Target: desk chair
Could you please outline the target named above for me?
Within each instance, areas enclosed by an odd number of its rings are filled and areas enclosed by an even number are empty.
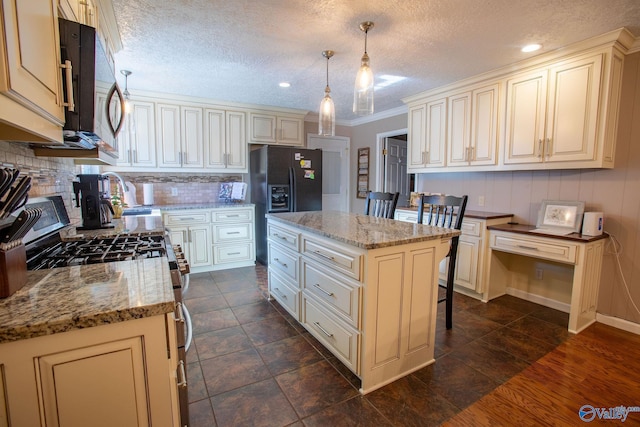
[[[460,230],[468,198],[467,194],[461,197],[450,196],[422,195],[419,202],[417,222],[429,225]],[[453,290],[459,235],[451,239],[450,249],[447,255],[449,262],[447,274],[446,289],[446,294],[445,298],[439,299],[437,303],[446,302],[446,329],[452,329],[452,308]]]
[[[374,192],[369,191],[366,200],[365,209],[364,214],[377,217],[393,219],[397,203],[399,196],[399,192],[394,193]]]

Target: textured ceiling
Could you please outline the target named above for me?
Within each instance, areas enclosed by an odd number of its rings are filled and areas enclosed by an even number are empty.
[[[640,0],[272,0],[112,0],[124,48],[116,56],[116,68],[132,70],[128,85],[132,93],[137,89],[166,92],[244,103],[260,104],[317,111],[326,83],[326,62],[321,53],[330,49],[336,52],[329,64],[329,80],[338,120],[347,122],[357,117],[351,113],[354,81],[364,48],[364,35],[359,28],[359,22],[370,20],[376,22],[368,37],[368,50],[377,85],[383,75],[401,76],[404,80],[375,91],[375,113],[402,106],[402,98],[527,58],[533,54],[520,53],[521,45],[533,42],[541,43],[545,52],[625,26],[636,36],[640,35]],[[277,84],[282,81],[291,82],[291,88],[282,89]]]

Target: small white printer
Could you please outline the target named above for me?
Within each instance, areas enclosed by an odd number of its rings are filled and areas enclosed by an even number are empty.
[[[603,232],[603,212],[585,212],[583,217],[582,234],[588,236],[600,236]]]

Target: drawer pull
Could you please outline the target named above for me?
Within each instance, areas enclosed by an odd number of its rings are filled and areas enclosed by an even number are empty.
[[[334,293],[332,292],[327,291],[322,288],[318,283],[317,283],[313,285],[313,286],[328,296],[334,296]]]
[[[185,364],[183,360],[180,360],[178,369],[179,377],[179,381],[177,385],[180,387],[186,388],[187,386],[187,379],[185,369]]]
[[[278,263],[283,266],[283,267],[288,268],[287,264],[282,262],[277,258],[274,258],[274,261]]]
[[[178,314],[178,316],[176,317],[174,312],[174,321],[177,323],[185,323],[185,316],[184,318],[182,303],[180,302],[179,301],[176,305],[176,311]]]
[[[322,257],[331,261],[335,261],[335,258],[331,256],[325,254],[318,250],[315,250],[314,253]]]
[[[225,234],[230,235],[240,234],[240,232],[238,231],[234,231],[236,232],[228,232]]]
[[[192,217],[180,217],[182,218],[177,218],[177,220],[182,221],[193,221],[196,219]]]
[[[236,215],[225,215],[226,218],[237,218],[241,215],[238,214],[234,214]]]
[[[314,322],[314,325],[319,329],[328,337],[333,337],[333,334],[332,334],[327,331],[321,326],[319,322]]]
[[[226,254],[230,256],[235,255],[239,255],[242,253],[238,252],[233,252],[229,253],[229,252]]]
[[[288,241],[288,238],[285,236],[281,236],[277,233],[273,233],[273,236],[276,237],[277,237],[283,240]]]
[[[519,248],[529,250],[537,251],[540,250],[536,247],[521,245],[517,245]]]
[[[281,293],[279,289],[280,288],[273,288],[274,292],[277,291],[279,291],[275,293],[280,297],[284,299],[287,299],[287,296]]]

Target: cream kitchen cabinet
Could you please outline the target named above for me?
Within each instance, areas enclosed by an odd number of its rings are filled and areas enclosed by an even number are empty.
[[[62,74],[60,64],[57,0],[2,0],[1,12],[3,29],[0,34],[0,119],[4,124],[0,130],[0,139],[52,144],[62,142],[62,128],[65,120],[62,90]]]
[[[606,167],[612,164],[616,121],[617,115],[622,58],[608,53],[599,53],[560,62],[540,69],[514,76],[507,80],[507,113],[504,140],[504,165],[561,163],[564,167]]]
[[[61,16],[66,19],[97,28],[97,8],[95,2],[92,0],[59,0],[58,5]]]
[[[455,289],[459,291],[470,291],[465,293],[476,298],[484,298],[484,294],[489,285],[486,281],[488,242],[488,226],[507,223],[511,220],[512,216],[507,214],[486,214],[482,212],[467,211],[463,220],[459,240],[454,281]],[[417,219],[417,213],[415,209],[409,209],[397,208],[394,219],[401,221],[415,223]],[[439,262],[439,278],[442,283],[447,281],[448,257]]]
[[[165,211],[163,215],[163,220],[165,225],[168,229],[171,242],[182,246],[183,250],[193,272],[210,271],[213,264],[211,232],[211,210],[207,209],[194,209],[192,210]]]
[[[251,266],[255,264],[255,244],[254,231],[255,227],[254,218],[254,206],[248,207],[241,207],[213,209],[211,213],[212,217],[213,249],[213,262],[215,270],[240,267]]]
[[[277,144],[293,146],[304,146],[304,115],[300,115],[272,114],[268,112],[250,112],[250,143],[267,144]]]
[[[497,165],[498,127],[498,112],[499,84],[495,83],[453,95],[448,98],[448,136],[447,140],[448,166]]]
[[[2,368],[3,391],[5,395],[1,405],[5,410],[5,425],[28,426],[42,425],[67,427],[135,425],[179,426],[179,411],[176,390],[179,373],[175,324],[171,314],[159,315],[5,343],[0,345],[0,364]]]
[[[245,173],[248,171],[247,160],[247,152],[248,144],[246,136],[246,113],[241,111],[228,111],[208,108],[204,110],[205,118],[205,130],[204,134],[205,148],[205,166],[209,169],[218,169],[231,172],[241,172]]]
[[[158,166],[170,168],[204,168],[203,135],[203,109],[198,107],[159,103],[156,106],[156,117],[158,148]]]
[[[153,103],[142,101],[129,101],[129,112],[126,114],[124,124],[116,140],[116,147],[119,153],[118,166],[133,167],[156,167],[157,163],[156,156],[155,125],[155,108]]]
[[[267,225],[269,270],[268,271],[268,281],[269,295],[274,299],[294,317],[298,322],[301,318],[301,291],[299,281],[299,265],[300,261],[299,250],[300,234],[295,230],[281,226],[268,222]]]
[[[436,98],[414,106],[410,106],[408,118],[409,139],[408,150],[407,169],[412,173],[417,173],[430,168],[441,168],[446,166],[447,104],[447,98]]]

